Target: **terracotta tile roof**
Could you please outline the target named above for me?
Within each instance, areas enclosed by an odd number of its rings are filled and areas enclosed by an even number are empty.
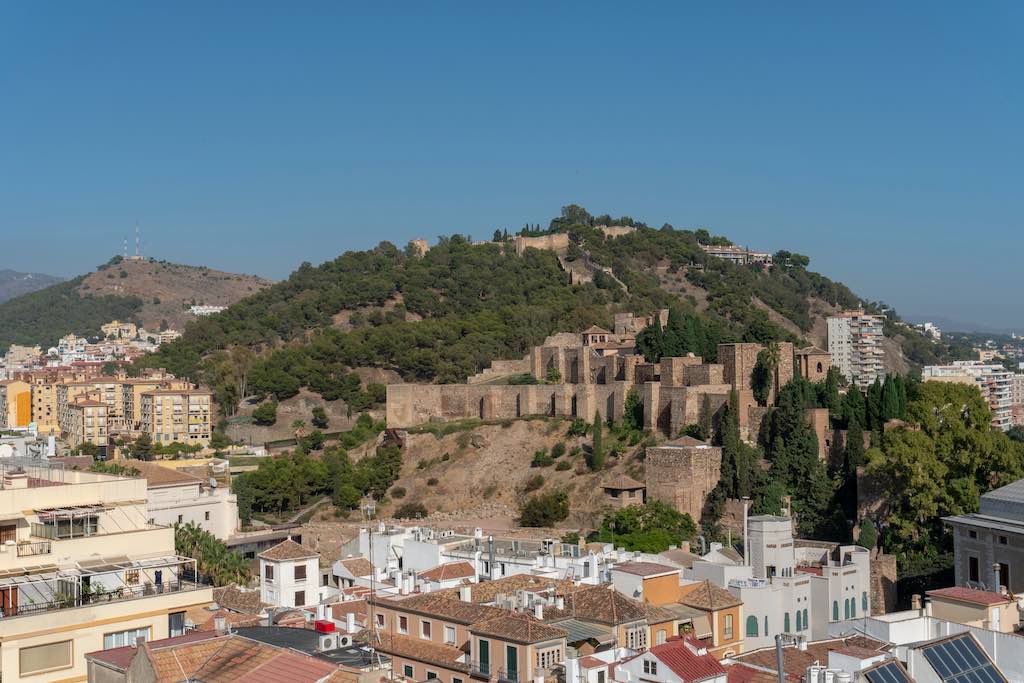
[[[260,626],[264,620],[261,616],[254,614],[245,614],[231,611],[222,608],[214,611],[203,608],[186,610],[186,620],[195,625],[198,631],[215,631],[217,618],[224,618],[227,626],[238,628],[245,627]]]
[[[727,683],[777,683],[777,674],[759,670],[743,664],[734,663],[726,667],[727,679]],[[786,680],[797,681],[801,678],[786,674]]]
[[[342,602],[334,603],[330,605],[331,614],[333,618],[340,621],[344,621],[347,615],[351,613],[356,615],[356,619],[357,623],[364,622],[368,614],[368,604],[366,600],[362,599],[358,600],[347,600]]]
[[[361,557],[353,557],[340,560],[341,565],[355,577],[361,577],[370,576],[373,572],[373,567],[368,559]]]
[[[125,466],[137,469],[146,480],[148,488],[156,488],[168,486],[193,485],[202,483],[204,479],[173,468],[163,466],[154,462],[145,461],[134,459],[124,461]]]
[[[426,663],[434,664],[459,671],[468,672],[470,666],[462,661],[465,653],[459,648],[416,638],[388,633],[380,633],[380,642],[375,646],[379,650],[391,655],[412,659]]]
[[[432,616],[467,625],[476,623],[500,616],[507,616],[509,611],[472,602],[466,602],[453,598],[439,591],[392,599],[377,597],[369,602],[400,611],[411,612],[427,616]]]
[[[828,662],[828,652],[853,646],[875,651],[880,653],[888,651],[889,645],[862,635],[846,638],[807,642],[806,651],[790,645],[783,648],[783,665],[787,676],[803,677],[808,666],[817,662]],[[776,673],[776,653],[774,647],[769,647],[742,654],[733,657],[737,662],[750,665],[756,668]]]
[[[697,588],[691,589],[680,598],[679,602],[685,605],[706,611],[716,611],[742,605],[742,601],[725,589],[720,587],[708,580],[699,583]],[[682,590],[688,590],[685,585]]]
[[[622,474],[602,483],[602,488],[617,490],[634,490],[646,488],[645,484],[638,481],[626,475]]]
[[[494,602],[498,594],[511,594],[519,590],[525,590],[529,592],[543,592],[554,586],[556,594],[562,595],[586,588],[585,586],[577,586],[568,580],[527,574],[516,574],[489,581],[485,581],[471,585],[471,600],[476,603],[489,603]],[[445,595],[458,600],[459,588],[450,588],[435,592],[439,595]]]
[[[580,658],[580,664],[583,668],[590,669],[605,667],[607,667],[609,663],[595,657],[588,655]]]
[[[607,585],[591,586],[564,596],[564,609],[560,610],[550,607],[544,607],[544,621],[555,622],[567,619],[575,619],[613,625],[649,620],[658,621],[667,621],[673,619],[665,611],[625,596]]]
[[[131,645],[87,653],[87,658],[104,663],[109,666],[123,671],[129,666],[137,651],[135,645]],[[175,645],[203,641],[217,637],[217,633],[194,631],[180,636],[148,642],[149,648],[160,648]]]
[[[695,561],[702,559],[699,555],[680,549],[666,550],[659,555],[686,568],[692,568]]]
[[[862,660],[871,658],[886,654],[885,652],[880,652],[876,650],[858,646],[856,645],[850,645],[834,650],[834,651],[845,656]]]
[[[927,591],[925,595],[938,597],[987,606],[1002,604],[1013,602],[1011,597],[994,592],[968,588],[956,586]]]
[[[442,564],[426,571],[419,573],[419,578],[429,581],[436,582],[448,581],[458,579],[475,577],[477,573],[471,563],[467,561],[459,561]]]
[[[600,327],[595,325],[594,325],[583,331],[583,334],[611,334],[611,332]]]
[[[680,638],[676,637],[637,656],[653,655],[685,683],[694,683],[727,674],[725,670],[715,657],[707,653],[706,645],[693,638]]]
[[[288,538],[269,549],[259,554],[258,557],[269,560],[278,561],[295,560],[319,557],[316,552]]]
[[[270,605],[261,602],[259,590],[243,590],[234,585],[213,589],[213,600],[219,606],[231,611],[244,614],[255,615],[260,613]]]
[[[629,562],[623,564],[615,565],[612,571],[619,571],[643,577],[652,576],[673,572],[679,573],[677,568],[652,562]]]
[[[469,628],[473,633],[495,637],[503,640],[527,644],[565,638],[568,633],[565,629],[547,624],[530,614],[506,612],[502,615],[486,621],[474,624]]]
[[[798,355],[827,355],[830,353],[816,346],[809,346],[802,348],[798,349],[794,352]]]

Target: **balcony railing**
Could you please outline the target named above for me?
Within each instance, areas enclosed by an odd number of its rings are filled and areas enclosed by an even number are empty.
[[[491,673],[493,670],[489,663],[473,662],[470,665],[470,675],[472,676],[490,678]]]
[[[43,555],[51,553],[51,543],[48,541],[36,542],[24,543],[17,545],[17,557],[23,557],[39,555]]]
[[[498,668],[498,680],[502,683],[519,683],[520,679],[519,673],[517,669],[512,669]]]
[[[115,590],[103,591],[88,591],[83,588],[79,594],[70,593],[55,593],[47,600],[29,600],[16,606],[8,606],[0,609],[0,617],[6,618],[99,604],[122,601],[171,593],[196,590],[206,587],[202,583],[184,580],[176,580],[154,585],[132,586],[122,586]],[[74,590],[78,587],[66,583],[67,588]]]

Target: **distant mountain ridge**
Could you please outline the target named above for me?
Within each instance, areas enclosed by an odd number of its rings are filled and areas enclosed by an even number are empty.
[[[14,297],[0,304],[0,354],[13,344],[52,346],[62,336],[71,333],[88,337],[100,335],[100,326],[114,319],[135,322],[151,330],[167,327],[182,330],[197,317],[189,312],[190,305],[201,304],[227,306],[270,285],[271,281],[254,276],[223,272],[200,266],[180,265],[154,259],[124,259],[118,256],[90,273]]]
[[[0,269],[0,303],[24,294],[39,290],[62,281],[63,278],[46,274],[21,272],[10,269]]]

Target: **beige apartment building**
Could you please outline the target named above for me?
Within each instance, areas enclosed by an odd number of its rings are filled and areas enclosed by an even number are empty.
[[[102,447],[106,446],[109,440],[108,407],[106,403],[87,398],[79,398],[68,406],[66,412],[67,418],[62,429],[64,440],[73,448],[87,442]]]
[[[152,391],[142,392],[140,398],[140,432],[149,434],[155,444],[178,443],[208,445],[212,430],[212,395],[210,391],[191,389],[161,389]]]
[[[31,411],[32,421],[36,423],[38,430],[40,434],[57,436],[61,436],[57,398],[57,388],[59,381],[56,376],[37,374],[32,376],[30,380],[31,388]]]
[[[183,634],[186,627],[186,611],[212,603],[212,588],[196,583],[195,561],[175,554],[173,528],[147,523],[147,480],[68,470],[16,458],[0,462],[0,508],[4,513],[0,526],[0,663],[4,683],[20,682],[45,683],[87,680],[86,653],[132,644],[138,637],[155,640]]]
[[[158,378],[127,378],[121,382],[121,400],[124,425],[126,430],[134,432],[141,430],[141,410],[142,394],[162,389],[177,390],[190,390],[192,385],[187,381],[160,377]]]

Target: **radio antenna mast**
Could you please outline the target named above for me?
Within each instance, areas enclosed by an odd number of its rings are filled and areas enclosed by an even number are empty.
[[[136,222],[135,231],[135,256],[137,260],[141,257],[140,246],[140,232],[138,222]]]

